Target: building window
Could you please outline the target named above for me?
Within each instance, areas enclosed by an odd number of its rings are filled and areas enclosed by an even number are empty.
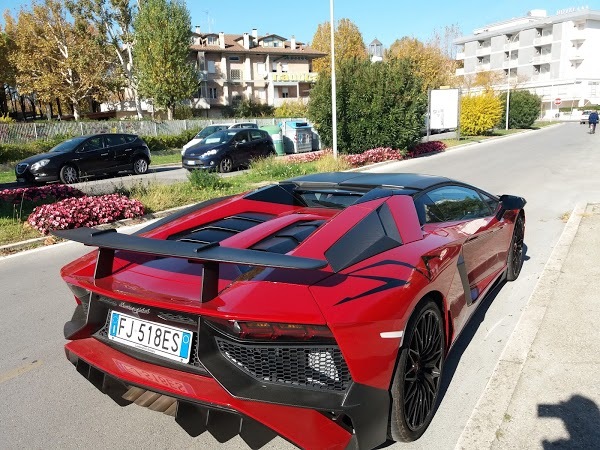
[[[216,70],[215,61],[208,60],[207,62],[206,60],[207,67],[207,71],[212,74],[216,73]]]
[[[281,66],[281,71],[285,73],[289,72],[288,71],[288,63],[282,63]]]
[[[282,88],[282,93],[281,91],[282,97],[283,98],[289,98],[289,93],[288,88]]]
[[[237,107],[241,104],[242,100],[242,99],[239,93],[238,94],[237,92],[232,94],[231,104],[233,107]]]
[[[230,79],[236,81],[240,81],[242,78],[241,74],[241,70],[237,69],[231,69],[230,72]]]
[[[208,90],[208,98],[211,99],[217,99],[218,97],[218,93],[217,88],[213,87],[209,87]]]
[[[238,56],[229,56],[229,61],[240,61],[240,57]]]
[[[207,39],[207,45],[219,45],[218,38],[215,36],[208,36]]]
[[[276,62],[272,62],[272,72],[277,72],[277,64]]]

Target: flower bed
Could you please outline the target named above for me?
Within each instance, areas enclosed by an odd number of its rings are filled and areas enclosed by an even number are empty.
[[[390,148],[379,148],[371,149],[359,154],[347,155],[344,156],[347,162],[354,167],[359,167],[370,164],[394,160],[402,160],[404,157],[404,152]]]
[[[55,203],[43,205],[36,207],[27,219],[28,224],[43,234],[48,234],[50,230],[90,227],[123,219],[138,217],[144,214],[144,206],[137,200],[131,199],[119,194],[109,194],[95,197],[86,196],[62,200]]]
[[[419,156],[424,154],[435,153],[439,152],[444,151],[447,147],[445,143],[441,141],[432,141],[428,142],[420,143],[413,147],[408,153],[410,157],[414,157]]]
[[[10,204],[17,204],[23,201],[30,201],[35,202],[48,199],[55,200],[61,200],[73,197],[80,197],[84,195],[82,191],[67,185],[59,185],[38,186],[13,189],[8,189],[0,190],[0,201]]]

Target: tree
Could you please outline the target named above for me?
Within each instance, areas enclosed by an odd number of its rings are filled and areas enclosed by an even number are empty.
[[[404,37],[394,41],[386,53],[386,58],[405,59],[410,63],[414,71],[423,81],[423,88],[425,92],[445,85],[453,85],[455,81],[456,61],[442,51],[436,44],[428,43],[424,43],[415,38],[409,37]]]
[[[140,9],[134,21],[135,44],[133,50],[133,56],[136,63],[135,73],[139,81],[139,92],[146,97],[151,98],[157,106],[166,108],[169,121],[173,118],[174,107],[183,100],[189,98],[197,88],[197,76],[192,63],[189,59],[191,38],[191,21],[189,12],[182,0],[143,0],[140,5]]]
[[[43,4],[33,4],[31,11],[21,10],[13,34],[16,50],[10,54],[9,60],[17,67],[16,82],[20,93],[35,95],[41,102],[50,103],[57,97],[67,100],[72,106],[75,120],[79,120],[82,100],[92,98],[101,100],[112,87],[109,62],[104,41],[96,29],[87,22],[77,18],[71,23],[67,18],[67,13],[60,1],[54,0],[45,0]]]
[[[15,79],[15,68],[9,59],[10,54],[14,51],[14,43],[9,34],[0,27],[0,115],[8,114],[8,108],[5,85],[14,85]],[[11,20],[10,16],[4,18],[8,22],[12,21]]]
[[[356,25],[348,19],[344,18],[338,21],[334,34],[335,55],[336,63],[355,58],[360,59],[368,59],[367,50],[363,40],[362,35]],[[318,25],[311,46],[315,49],[327,53],[327,56],[313,60],[313,70],[318,73],[323,74],[329,74],[331,70],[331,44],[330,31],[331,29],[329,21]]]
[[[538,95],[533,94],[526,90],[510,91],[509,128],[530,128],[540,115],[541,103],[541,99]],[[506,108],[506,93],[502,93],[500,97],[503,107],[502,115],[499,124],[500,128],[505,126]]]
[[[138,90],[138,82],[135,75],[133,53],[134,32],[133,27],[135,12],[135,6],[128,0],[80,0],[76,1],[70,0],[67,5],[72,14],[81,16],[93,23],[98,30],[103,30],[106,34],[107,41],[114,53],[116,61],[125,80],[125,85],[133,97],[138,119],[144,118]]]
[[[426,94],[422,91],[421,79],[413,74],[411,65],[405,60],[395,60],[374,64],[367,60],[349,59],[341,62],[336,73],[338,104],[337,112],[338,130],[338,146],[342,152],[359,153],[371,148],[386,147],[397,149],[407,149],[419,142],[426,108]],[[321,75],[311,93],[308,111],[308,116],[314,123],[324,144],[331,145],[332,141],[331,86],[331,75]]]
[[[471,135],[473,136],[486,134],[497,125],[501,117],[502,111],[502,103],[498,96],[490,89],[486,89],[484,92],[478,95],[466,95],[461,98],[460,119],[461,133],[465,135]]]

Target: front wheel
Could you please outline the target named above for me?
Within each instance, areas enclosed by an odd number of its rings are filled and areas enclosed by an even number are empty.
[[[507,281],[513,281],[517,279],[521,270],[523,262],[523,247],[525,223],[523,214],[520,212],[515,224],[508,255],[507,266]]]
[[[148,172],[148,162],[145,158],[141,157],[137,157],[134,161],[133,166],[133,172],[137,175],[139,175],[144,174]]]
[[[219,172],[226,173],[230,172],[233,168],[233,163],[231,158],[226,156],[220,162],[218,166],[218,168]]]
[[[59,173],[60,181],[64,184],[71,184],[79,182],[79,175],[77,170],[73,165],[67,164],[61,168]]]
[[[444,358],[445,342],[443,321],[441,313],[437,305],[432,300],[427,299],[415,310],[404,335],[404,342],[397,365],[391,389],[392,403],[389,428],[390,437],[395,441],[408,442],[416,440],[424,433],[432,419],[436,404],[440,387]]]

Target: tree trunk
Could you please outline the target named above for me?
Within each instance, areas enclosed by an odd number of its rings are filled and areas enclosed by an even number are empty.
[[[58,111],[58,119],[60,120],[63,114],[62,113],[61,105],[60,100],[59,98],[56,98],[57,107]]]
[[[46,107],[46,116],[48,121],[51,121],[53,114],[53,112],[52,103],[48,103]]]
[[[75,102],[72,103],[72,108],[75,121],[79,121],[80,117],[79,105]]]
[[[167,119],[169,120],[173,120],[174,112],[174,106],[167,106]]]
[[[6,92],[5,86],[3,83],[1,87],[0,85],[0,113],[4,114],[8,114],[8,106]]]
[[[137,116],[138,120],[142,120],[143,118],[143,112],[141,102],[141,100],[138,94],[137,89],[133,90],[132,90],[134,97],[134,98],[136,109]]]

